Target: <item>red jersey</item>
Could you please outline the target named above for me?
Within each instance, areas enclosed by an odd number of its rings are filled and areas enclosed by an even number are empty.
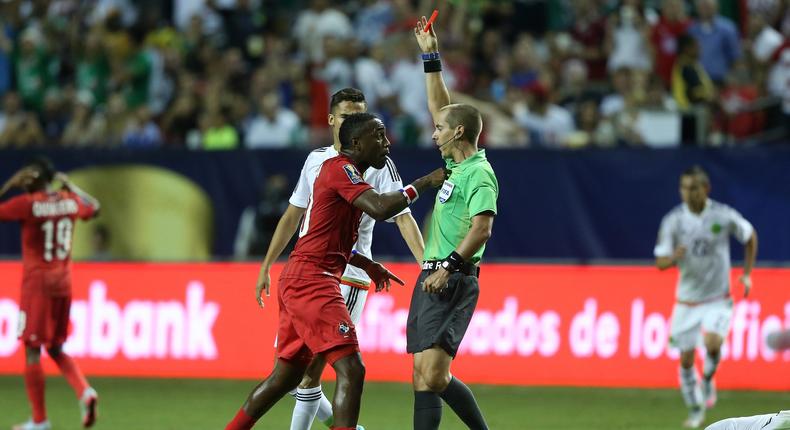
[[[290,261],[300,261],[314,263],[319,272],[326,272],[339,279],[348,263],[353,246],[357,239],[362,212],[351,203],[364,192],[374,187],[364,181],[362,174],[351,159],[341,153],[336,157],[327,160],[323,163],[317,176],[299,232],[299,238],[294,250],[290,256]]]
[[[76,218],[87,219],[94,216],[96,208],[72,192],[63,190],[54,192],[42,191],[20,195],[0,204],[0,221],[19,221],[22,225],[22,249],[24,276],[28,277],[32,272],[40,269],[52,273],[64,273],[70,270],[72,238]]]

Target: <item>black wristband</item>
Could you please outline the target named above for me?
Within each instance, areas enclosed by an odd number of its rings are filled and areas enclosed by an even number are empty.
[[[461,270],[464,266],[465,262],[462,256],[455,251],[454,251],[442,262],[441,267],[450,272],[456,272]]]
[[[441,61],[437,59],[435,60],[431,60],[425,61],[423,62],[424,68],[424,72],[427,73],[431,73],[438,72],[442,71]]]

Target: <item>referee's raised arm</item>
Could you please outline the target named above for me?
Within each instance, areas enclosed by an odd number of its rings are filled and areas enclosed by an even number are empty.
[[[429,111],[435,120],[440,109],[450,104],[450,95],[442,76],[441,71],[442,70],[438,47],[438,40],[433,25],[429,27],[428,32],[424,31],[428,21],[424,15],[418,22],[414,30],[415,36],[422,53],[426,82],[426,86]]]

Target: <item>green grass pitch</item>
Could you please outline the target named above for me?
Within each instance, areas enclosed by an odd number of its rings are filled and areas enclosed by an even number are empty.
[[[600,389],[486,386],[472,386],[491,428],[495,430],[548,429],[590,430],[595,429],[678,429],[686,413],[678,390]],[[221,429],[235,413],[257,381],[221,380],[91,378],[100,395],[99,416],[95,429],[144,430]],[[393,383],[369,383],[365,387],[360,423],[370,430],[399,430],[411,428],[412,395],[409,385]],[[719,395],[719,404],[709,412],[707,423],[727,417],[767,413],[790,408],[790,393],[733,391],[721,391]],[[61,377],[49,377],[47,381],[47,402],[50,420],[56,430],[80,429],[78,408],[74,394]],[[21,376],[1,376],[0,381],[0,430],[27,419],[29,412]],[[257,424],[256,429],[287,429],[294,400],[288,395]],[[445,407],[441,429],[453,430],[465,428],[449,409]],[[312,429],[325,429],[321,423],[315,423]],[[324,389],[331,393],[332,385],[327,384]]]

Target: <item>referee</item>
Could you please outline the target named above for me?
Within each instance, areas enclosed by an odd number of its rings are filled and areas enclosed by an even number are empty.
[[[451,173],[437,195],[427,236],[423,267],[414,289],[407,323],[407,352],[414,354],[413,383],[415,393],[414,430],[439,429],[443,399],[470,429],[488,429],[472,392],[463,382],[451,375],[450,367],[473,315],[479,295],[478,277],[480,270],[478,266],[487,241],[491,235],[499,189],[496,177],[482,149],[478,150],[477,143],[482,127],[481,113],[472,105],[450,104],[449,93],[442,78],[437,39],[432,27],[425,33],[426,18],[422,17],[415,28],[415,36],[423,54],[429,108],[435,124],[433,138]]]

